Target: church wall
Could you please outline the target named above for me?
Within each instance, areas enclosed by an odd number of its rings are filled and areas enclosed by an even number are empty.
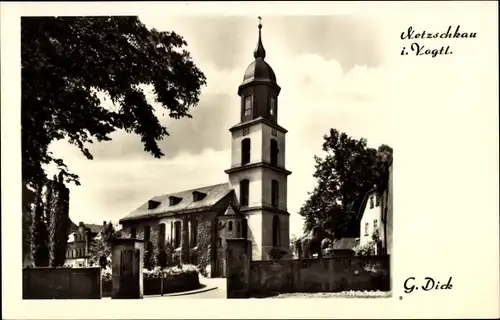
[[[262,234],[263,230],[262,225],[263,225],[261,211],[250,212],[246,213],[247,218],[248,230],[248,240],[250,240],[252,244],[252,260],[262,260]]]
[[[287,211],[287,176],[281,173],[280,173],[268,168],[264,168],[262,174],[262,199],[263,205],[268,206],[272,206],[272,180],[277,180],[279,184],[278,207],[280,210]]]
[[[261,135],[262,143],[262,159],[267,162],[271,162],[271,151],[270,147],[271,143],[271,139],[277,139],[279,152],[278,155],[277,163],[279,167],[285,168],[286,140],[284,133],[273,128],[265,124],[262,124],[262,137]],[[276,136],[273,135],[273,131],[275,132]]]
[[[261,161],[262,157],[262,140],[261,138],[262,124],[258,124],[244,128],[249,130],[249,133],[245,135],[243,134],[244,130],[242,129],[237,130],[232,133],[232,145],[231,147],[232,153],[231,167],[236,167],[241,166],[242,149],[241,148],[241,141],[246,138],[250,138],[250,163],[255,163]]]
[[[233,173],[230,174],[229,179],[239,204],[240,188],[239,184],[241,180],[248,179],[249,181],[249,207],[258,206],[262,206],[262,170],[259,168],[255,168]]]
[[[280,226],[280,238],[279,248],[280,248],[286,251],[290,250],[289,246],[290,240],[289,218],[289,214],[283,214],[275,213],[271,211],[264,211],[262,218],[262,241],[263,261],[268,259],[267,253],[273,248],[273,219],[276,214],[279,218]]]

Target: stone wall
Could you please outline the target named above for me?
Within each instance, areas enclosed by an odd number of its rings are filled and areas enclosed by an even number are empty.
[[[241,295],[261,297],[282,293],[303,292],[329,292],[377,290],[384,291],[390,291],[390,256],[369,256],[339,257],[316,259],[303,259],[268,261],[251,261],[251,250],[246,247],[251,243],[242,239],[227,240],[227,259],[226,263],[228,276],[227,289],[228,297]]]
[[[29,268],[23,269],[23,299],[100,299],[102,296],[101,271],[99,267],[93,267],[89,268]]]
[[[375,290],[390,291],[389,256],[357,256],[355,257],[340,257],[317,259],[287,260],[273,261],[251,261],[250,266],[250,291],[252,295],[271,295],[275,293],[304,292],[330,292]]]
[[[193,256],[196,255],[197,265],[200,271],[203,275],[208,277],[212,277],[212,274],[215,270],[214,259],[215,261],[215,249],[214,228],[215,220],[210,217],[206,217],[200,216],[198,219],[198,229],[197,246],[191,250],[195,252],[193,252]]]

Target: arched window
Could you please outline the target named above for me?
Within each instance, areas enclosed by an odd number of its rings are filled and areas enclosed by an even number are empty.
[[[174,247],[176,248],[180,247],[181,243],[181,223],[180,221],[176,221],[174,224]]]
[[[191,247],[195,247],[197,244],[198,225],[198,220],[195,218],[194,217],[191,221]]]
[[[232,231],[233,227],[233,222],[231,221],[229,221],[228,228],[229,231]]]
[[[247,220],[246,218],[242,220],[242,232],[241,237],[245,239],[249,238],[248,237],[248,227]]]
[[[275,139],[271,139],[270,149],[271,157],[271,164],[273,165],[277,165],[278,161],[278,155],[279,151],[278,147],[278,143]]]
[[[251,148],[250,138],[246,138],[241,141],[241,151],[242,149],[241,159],[242,165],[246,164],[250,162]]]
[[[251,116],[252,112],[252,96],[246,96],[244,100],[244,116]]]
[[[273,247],[279,247],[280,245],[280,225],[279,218],[278,216],[274,216],[273,219],[273,226],[272,230],[273,234]]]
[[[272,180],[272,206],[278,206],[279,200],[279,184],[277,180]]]
[[[271,116],[275,116],[276,114],[276,99],[275,97],[271,97],[270,100],[270,104],[269,113]]]
[[[248,206],[249,204],[249,180],[245,179],[240,181],[240,205],[243,206]]]
[[[166,231],[166,227],[165,223],[160,223],[159,228],[159,247],[162,248],[164,247],[165,243]]]

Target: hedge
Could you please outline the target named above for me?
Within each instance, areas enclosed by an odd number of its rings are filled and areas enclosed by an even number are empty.
[[[178,266],[166,268],[167,269],[161,270],[158,266],[152,270],[143,269],[143,295],[152,295],[161,294],[161,279],[163,274],[163,293],[165,294],[192,290],[200,288],[199,276],[197,267],[190,265],[183,265],[179,268]],[[102,279],[103,297],[111,296],[112,286],[111,268],[102,269]]]

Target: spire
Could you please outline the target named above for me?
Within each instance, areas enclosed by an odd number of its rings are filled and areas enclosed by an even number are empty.
[[[261,38],[261,32],[262,26],[261,22],[262,18],[260,16],[258,17],[259,21],[259,26],[258,24],[259,34],[257,47],[254,52],[254,58],[256,59],[261,58],[259,59],[264,59],[266,55],[266,52],[263,46]]]

